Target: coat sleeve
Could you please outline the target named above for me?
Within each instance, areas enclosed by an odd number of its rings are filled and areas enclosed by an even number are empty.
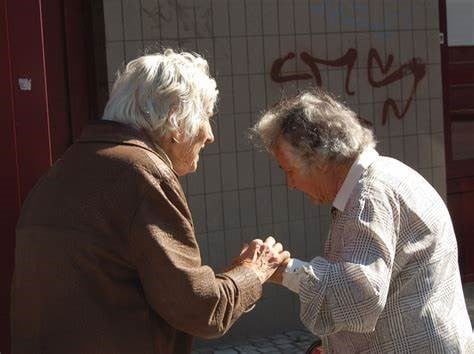
[[[323,257],[316,257],[302,270],[304,274],[300,277],[299,292],[301,307],[301,320],[313,333],[324,336],[341,331],[348,331],[362,333],[367,333],[373,331],[379,317],[385,306],[390,282],[394,259],[396,243],[396,214],[387,200],[367,199],[363,200],[349,211],[351,218],[344,223],[344,248],[340,259],[331,261]]]
[[[177,180],[151,180],[136,211],[131,225],[129,238],[131,253],[141,281],[146,299],[154,311],[176,329],[204,338],[211,338],[223,335],[241,315],[261,297],[262,286],[255,272],[247,267],[241,266],[220,274],[215,274],[211,268],[201,264],[200,252],[196,240],[189,210]]]

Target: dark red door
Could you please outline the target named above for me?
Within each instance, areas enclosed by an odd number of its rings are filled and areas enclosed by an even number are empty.
[[[446,157],[447,187],[448,204],[453,220],[459,247],[460,265],[464,282],[474,281],[474,151],[474,45],[468,45],[448,46],[450,34],[447,29],[446,8],[446,0],[441,0],[440,5],[440,26],[445,38],[445,42],[442,46],[443,90],[445,131]]]
[[[2,127],[0,131],[1,170],[0,233],[0,353],[9,353],[9,319],[10,285],[14,262],[14,229],[22,202],[37,180],[73,141],[87,121],[99,117],[104,103],[107,86],[105,64],[102,1],[86,0],[0,0],[0,74],[2,81],[0,87]]]

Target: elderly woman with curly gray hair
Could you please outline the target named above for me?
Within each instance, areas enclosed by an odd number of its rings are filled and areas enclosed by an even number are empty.
[[[300,318],[309,330],[322,338],[324,353],[466,353],[474,350],[471,325],[464,299],[459,269],[456,239],[449,213],[441,197],[421,175],[399,161],[378,155],[373,134],[354,112],[325,92],[318,90],[307,90],[293,97],[285,99],[267,111],[253,128],[253,133],[273,155],[286,175],[288,186],[302,191],[318,204],[332,204],[330,232],[325,247],[324,255],[305,261],[293,258],[279,268],[271,279],[298,294],[300,302]]]
[[[12,288],[12,345],[14,353],[163,353],[190,353],[193,335],[208,338],[223,335],[243,313],[247,312],[261,296],[262,285],[290,255],[270,236],[264,241],[256,239],[245,246],[226,271],[217,274],[209,267],[202,264],[191,214],[178,178],[196,170],[200,151],[214,140],[209,120],[213,113],[218,93],[215,81],[209,75],[207,62],[197,54],[169,50],[141,57],[130,62],[118,76],[101,120],[86,127],[82,135],[52,167],[33,189],[24,204],[17,227],[15,272]]]

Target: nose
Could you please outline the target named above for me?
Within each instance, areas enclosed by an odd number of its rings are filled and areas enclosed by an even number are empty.
[[[212,128],[209,122],[207,122],[206,127],[206,136],[205,145],[210,144],[214,142],[214,135],[212,129]]]

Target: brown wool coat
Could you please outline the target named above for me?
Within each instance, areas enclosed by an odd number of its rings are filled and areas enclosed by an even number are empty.
[[[192,345],[192,336],[210,338],[223,335],[245,310],[261,297],[262,287],[256,275],[251,269],[241,266],[225,273],[215,274],[210,267],[202,265],[190,212],[177,177],[163,153],[157,152],[141,133],[116,123],[101,121],[88,126],[81,137],[34,187],[24,204],[17,227],[15,272],[12,287],[11,321],[13,353],[101,353],[190,353]]]

